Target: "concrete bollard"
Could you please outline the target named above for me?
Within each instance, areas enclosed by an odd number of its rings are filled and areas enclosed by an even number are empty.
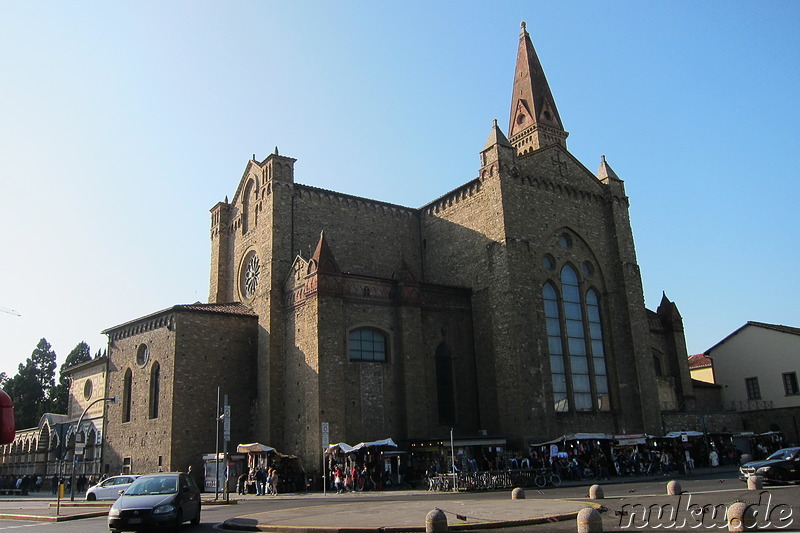
[[[511,496],[512,500],[523,499],[527,498],[526,497],[524,490],[521,488],[517,487],[512,490]]]
[[[675,480],[673,480],[667,483],[667,495],[680,495],[682,491],[680,483]]]
[[[754,475],[750,475],[747,480],[747,486],[748,490],[763,490],[763,477]]]
[[[427,513],[425,528],[426,533],[445,533],[449,531],[447,520],[445,513],[437,508]]]
[[[590,507],[587,507],[580,510],[577,516],[577,533],[603,533],[603,528],[601,516],[598,510]]]
[[[729,532],[740,532],[756,530],[756,518],[754,508],[745,502],[736,502],[728,507],[726,513],[727,526]]]
[[[604,499],[604,492],[602,486],[595,484],[590,487],[589,492],[589,499]]]

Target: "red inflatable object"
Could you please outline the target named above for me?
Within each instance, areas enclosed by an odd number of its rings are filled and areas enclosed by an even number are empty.
[[[13,403],[8,394],[1,390],[0,391],[0,444],[8,444],[14,441],[15,435],[15,424]]]

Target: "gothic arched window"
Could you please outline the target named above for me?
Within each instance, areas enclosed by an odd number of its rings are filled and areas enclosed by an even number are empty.
[[[593,288],[586,292],[585,299],[581,297],[580,283],[576,270],[567,264],[561,271],[561,296],[553,282],[546,282],[542,289],[544,305],[555,411],[561,412],[573,409],[577,411],[610,410],[610,403],[599,295]]]
[[[160,379],[160,366],[158,362],[154,362],[151,369],[150,378],[149,416],[149,418],[158,418],[159,414]]]
[[[569,404],[566,377],[566,367],[564,358],[560,314],[559,298],[555,287],[549,282],[543,286],[543,291],[547,333],[553,391],[554,408],[558,412],[569,410]]]
[[[607,369],[606,365],[603,334],[602,322],[600,310],[600,299],[598,294],[594,289],[590,289],[586,295],[586,301],[593,367],[595,379],[595,393],[596,405],[599,410],[605,411],[610,410],[610,404]]]
[[[131,419],[131,400],[132,378],[132,373],[130,368],[126,370],[124,377],[123,394],[122,403],[122,422],[129,422]]]

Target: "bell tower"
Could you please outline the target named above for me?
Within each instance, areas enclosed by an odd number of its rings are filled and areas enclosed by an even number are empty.
[[[531,41],[525,22],[522,22],[512,95],[509,129],[509,140],[519,155],[556,143],[566,148],[566,139],[568,134],[564,129],[542,67]]]

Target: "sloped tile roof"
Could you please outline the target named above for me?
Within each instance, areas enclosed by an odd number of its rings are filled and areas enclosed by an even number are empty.
[[[238,302],[226,303],[203,303],[197,302],[192,304],[183,304],[174,306],[174,309],[178,309],[194,311],[213,312],[223,314],[248,315],[253,316],[257,316],[257,314],[250,308]]]
[[[709,357],[704,354],[697,354],[689,357],[688,360],[689,368],[692,369],[706,368],[712,366],[712,361]]]

